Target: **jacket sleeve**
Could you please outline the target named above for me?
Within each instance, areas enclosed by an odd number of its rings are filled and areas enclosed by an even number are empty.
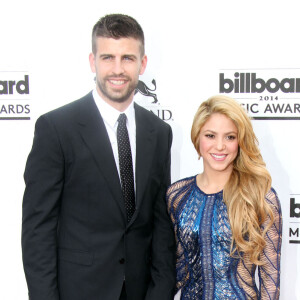
[[[27,161],[24,176],[26,186],[23,201],[22,239],[23,264],[28,287],[30,300],[59,300],[59,295],[57,285],[57,228],[61,194],[63,189],[64,167],[64,161],[62,152],[57,133],[54,126],[45,115],[39,118],[36,123],[33,145]]]
[[[282,231],[282,216],[280,203],[276,193],[273,189],[266,195],[266,200],[269,204],[271,208],[274,218],[274,222],[271,226],[266,233],[265,237],[266,245],[260,258],[264,265],[259,266],[260,292],[259,299],[273,299],[271,300],[279,299],[280,285],[280,259],[281,253]],[[267,226],[271,219],[269,216],[262,226],[262,230]]]
[[[145,300],[155,300],[159,299],[164,300],[174,300],[175,278],[175,239],[171,221],[167,211],[167,208],[165,198],[167,188],[170,184],[170,167],[171,155],[170,153],[172,141],[172,132],[169,126],[168,141],[168,151],[165,163],[159,192],[155,203],[154,212],[153,235],[152,241],[151,270],[151,274],[152,280],[148,289]]]

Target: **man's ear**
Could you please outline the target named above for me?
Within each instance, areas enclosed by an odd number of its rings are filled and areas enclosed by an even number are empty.
[[[142,75],[145,71],[147,64],[147,57],[148,56],[144,55],[141,62],[141,66],[139,75]]]
[[[95,55],[92,53],[90,53],[89,57],[90,67],[92,72],[95,73],[96,73],[95,60]]]

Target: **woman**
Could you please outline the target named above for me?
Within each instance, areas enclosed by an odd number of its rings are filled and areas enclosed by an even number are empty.
[[[280,282],[280,258],[282,227],[281,211],[280,204],[275,191],[271,187],[271,177],[261,156],[249,117],[235,100],[224,96],[215,96],[202,103],[197,112],[194,119],[191,132],[191,138],[197,152],[203,159],[203,173],[178,181],[170,186],[167,193],[168,210],[173,223],[177,241],[177,291],[181,289],[181,299],[278,299]],[[255,270],[258,265],[259,289],[255,283]]]

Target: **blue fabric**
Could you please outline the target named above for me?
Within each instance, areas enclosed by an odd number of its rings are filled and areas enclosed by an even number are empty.
[[[270,270],[269,265],[260,266],[260,271],[265,270],[271,276],[263,276],[259,281],[273,281],[271,285],[265,282],[265,285],[272,289],[269,294],[266,288],[264,295],[271,294],[265,298],[261,297],[261,293],[255,284],[255,266],[240,257],[234,257],[230,256],[231,239],[232,235],[226,205],[223,200],[223,191],[213,194],[206,194],[198,188],[195,176],[178,181],[170,186],[167,193],[167,200],[169,212],[173,223],[177,241],[177,290],[181,289],[181,300],[194,299],[277,299],[279,295],[279,284],[281,233],[281,216],[280,205],[276,196],[275,213],[280,224],[274,223],[269,234],[277,236],[277,243],[270,252],[273,258],[264,260],[272,262],[275,256],[276,267],[273,262]],[[273,189],[272,195],[277,195]]]

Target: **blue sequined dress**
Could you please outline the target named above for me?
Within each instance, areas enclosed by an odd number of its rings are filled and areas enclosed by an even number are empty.
[[[274,216],[274,223],[265,236],[266,246],[260,258],[264,265],[258,267],[259,289],[255,283],[255,274],[256,266],[251,263],[248,257],[244,255],[243,259],[230,256],[231,236],[231,230],[227,212],[227,208],[223,200],[223,193],[206,194],[200,190],[196,183],[196,176],[183,179],[171,185],[168,190],[167,195],[168,210],[173,223],[177,242],[177,291],[181,289],[181,300],[200,299],[210,300],[215,299],[279,299],[280,271],[280,258],[282,229],[281,208],[276,192],[272,189],[266,196],[266,200],[271,206]],[[270,220],[269,217],[262,226],[262,230]]]

